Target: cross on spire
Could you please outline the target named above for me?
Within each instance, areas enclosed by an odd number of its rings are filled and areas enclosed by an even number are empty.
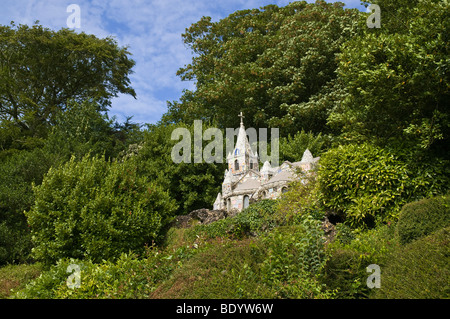
[[[243,124],[243,119],[244,117],[242,112],[241,111],[239,115],[237,115],[241,118],[241,122],[240,122],[242,126]]]

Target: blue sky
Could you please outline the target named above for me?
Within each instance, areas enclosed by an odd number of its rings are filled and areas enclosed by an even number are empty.
[[[2,0],[0,18],[0,24],[9,24],[11,20],[21,24],[31,24],[38,19],[43,26],[56,30],[67,27],[67,18],[72,14],[65,9],[71,4],[77,4],[80,9],[81,25],[77,31],[93,34],[99,37],[114,36],[121,46],[128,45],[136,64],[130,77],[132,86],[137,94],[137,99],[127,96],[120,96],[114,99],[109,114],[116,116],[119,121],[123,121],[126,116],[133,116],[133,121],[143,123],[156,123],[166,111],[166,101],[178,100],[184,89],[193,89],[193,82],[182,82],[176,75],[177,70],[190,62],[192,56],[190,50],[183,44],[181,36],[190,25],[204,16],[210,16],[215,22],[238,10],[257,8],[270,4],[284,6],[293,1],[283,0],[160,0],[152,1],[140,0]],[[340,0],[346,4],[346,8],[357,8],[364,10],[359,0]]]

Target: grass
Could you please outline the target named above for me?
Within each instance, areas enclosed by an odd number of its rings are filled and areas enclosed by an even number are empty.
[[[251,280],[251,276],[246,275],[246,271],[255,267],[259,260],[255,248],[259,244],[250,238],[240,240],[221,240],[223,239],[210,240],[210,247],[204,251],[199,253],[193,257],[182,267],[178,269],[151,294],[149,298],[162,298],[166,299],[179,298],[197,299],[206,298],[226,298],[230,299],[246,297],[247,298],[271,298],[270,292],[262,287],[256,279]]]
[[[382,278],[381,289],[376,290],[375,298],[404,299],[450,299],[450,227],[448,227],[434,232],[427,236],[418,239],[410,243],[397,246],[389,255],[389,261],[382,271]]]
[[[34,264],[30,264],[14,265],[7,265],[0,268],[0,298],[3,299],[8,298],[12,295],[12,291],[18,290],[22,288],[31,280],[39,276],[43,270],[42,265],[38,263]]]

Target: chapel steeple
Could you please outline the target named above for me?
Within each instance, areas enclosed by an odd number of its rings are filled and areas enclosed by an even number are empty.
[[[240,175],[246,173],[250,168],[257,171],[259,170],[258,163],[258,158],[257,153],[253,152],[249,143],[243,120],[244,116],[241,111],[239,115],[240,119],[240,125],[237,138],[236,144],[234,148],[233,153],[228,154],[227,160],[228,164],[228,170],[232,172],[233,175]]]

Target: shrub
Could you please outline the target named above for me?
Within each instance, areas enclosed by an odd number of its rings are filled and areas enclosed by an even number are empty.
[[[289,190],[286,192],[279,198],[276,212],[276,216],[279,224],[295,224],[305,216],[309,215],[314,217],[316,219],[320,220],[324,218],[324,212],[323,207],[320,202],[320,191],[317,180],[316,171],[306,173],[299,170],[296,172],[301,178],[298,180],[294,181],[289,184]]]
[[[122,252],[134,251],[141,252],[146,244],[159,239],[161,230],[168,222],[176,207],[173,201],[159,186],[136,174],[136,167],[128,162],[119,163],[115,162],[109,163],[97,157],[91,159],[86,155],[79,163],[73,158],[59,168],[49,170],[41,185],[33,187],[36,198],[34,205],[26,214],[32,231],[32,238],[34,243],[33,254],[37,259],[47,263],[52,263],[61,258],[91,258],[96,261],[118,257]]]
[[[31,251],[32,244],[31,243],[31,237],[29,232],[25,226],[18,224],[14,224],[12,226],[6,222],[0,222],[0,265],[11,263],[16,263],[25,262],[30,260],[29,256]]]
[[[186,129],[190,132],[191,136],[195,136],[194,131],[194,125],[187,126],[181,123],[180,124],[160,125],[149,125],[147,130],[143,132],[143,142],[133,159],[140,164],[138,168],[141,175],[148,176],[150,180],[154,181],[168,190],[170,196],[175,199],[179,207],[177,211],[177,215],[184,215],[189,213],[194,210],[210,206],[214,201],[220,191],[226,165],[225,163],[217,163],[212,165],[203,161],[200,163],[195,163],[194,148],[187,150],[183,150],[183,155],[187,156],[188,162],[175,163],[172,158],[172,151],[175,151],[174,146],[179,143],[177,140],[172,139],[172,133],[180,129]],[[203,148],[210,142],[203,140]],[[202,125],[203,130],[207,130],[210,126]]]
[[[414,240],[427,235],[439,229],[444,228],[450,225],[450,196],[446,195],[422,200],[406,204],[402,209],[400,213],[396,231],[399,237],[400,243],[405,244],[413,241]]]
[[[265,199],[252,204],[241,212],[234,216],[220,220],[207,225],[197,225],[189,231],[191,237],[202,234],[208,238],[223,237],[227,237],[242,238],[246,236],[262,233],[270,230],[277,226],[278,222],[276,218],[275,213],[277,203],[275,200]]]
[[[320,226],[320,222],[310,217],[305,217],[299,225],[281,226],[252,239],[234,240],[219,238],[209,241],[212,245],[206,250],[198,254],[183,267],[174,272],[174,276],[160,286],[154,295],[161,298],[288,298],[329,298],[333,296],[319,281],[317,277],[323,265],[325,256],[323,244],[323,232]]]
[[[360,257],[360,253],[349,249],[344,249],[340,248],[333,251],[330,255],[325,266],[321,282],[325,284],[328,289],[336,291],[336,297],[341,299],[344,298],[360,298],[364,296],[368,293],[368,289],[365,286],[365,278],[367,278],[367,274],[365,271],[365,266],[367,266]]]
[[[366,280],[369,275],[366,271],[366,267],[371,264],[376,264],[382,267],[387,261],[387,254],[394,249],[396,245],[395,236],[395,227],[387,225],[357,233],[350,231],[345,225],[338,227],[338,230],[335,241],[328,245],[326,251],[327,255],[326,264],[324,265],[323,276],[320,277],[322,283],[326,285],[328,289],[337,291],[335,295],[339,298],[368,298],[373,292],[366,286]]]
[[[271,298],[272,296],[268,288],[260,282],[258,277],[255,272],[256,262],[260,259],[254,251],[261,252],[256,247],[260,243],[251,239],[245,239],[241,241],[218,239],[210,240],[211,246],[204,250],[202,250],[185,263],[182,268],[176,269],[171,276],[158,287],[150,297],[167,299],[178,298],[209,298]]]
[[[355,235],[351,228],[347,225],[343,223],[337,223],[335,227],[336,231],[335,240],[337,240],[342,244],[349,244],[355,237]]]
[[[406,202],[405,191],[408,181],[408,172],[405,164],[399,161],[396,157],[385,150],[369,144],[348,145],[329,150],[321,158],[318,175],[320,187],[322,193],[324,206],[330,210],[344,215],[347,223],[355,227],[362,227],[373,226],[375,221],[391,221],[396,219],[400,207]]]
[[[277,297],[286,298],[329,298],[334,294],[325,290],[325,286],[318,281],[319,277],[326,261],[323,232],[320,221],[314,219],[310,216],[304,216],[301,223],[298,225],[279,227],[262,238],[262,242],[263,246],[266,251],[264,261],[261,263],[259,271],[262,282],[269,286],[274,290]]]
[[[381,288],[376,290],[374,298],[407,299],[423,298],[440,299],[448,299],[450,296],[450,288],[448,280],[450,277],[450,250],[449,246],[450,236],[450,228],[448,227],[437,231],[425,237],[420,238],[406,245],[400,245],[388,255],[386,266],[381,269]]]
[[[37,278],[31,281],[13,295],[14,298],[23,299],[93,299],[116,298],[147,298],[161,282],[168,279],[171,273],[200,250],[184,246],[170,251],[164,251],[151,247],[141,256],[123,253],[114,261],[103,260],[99,263],[94,263],[90,260],[83,260],[68,258],[61,259],[44,272]],[[79,266],[80,272],[80,286],[74,288],[68,287],[67,282],[71,274],[66,271],[70,264]]]

